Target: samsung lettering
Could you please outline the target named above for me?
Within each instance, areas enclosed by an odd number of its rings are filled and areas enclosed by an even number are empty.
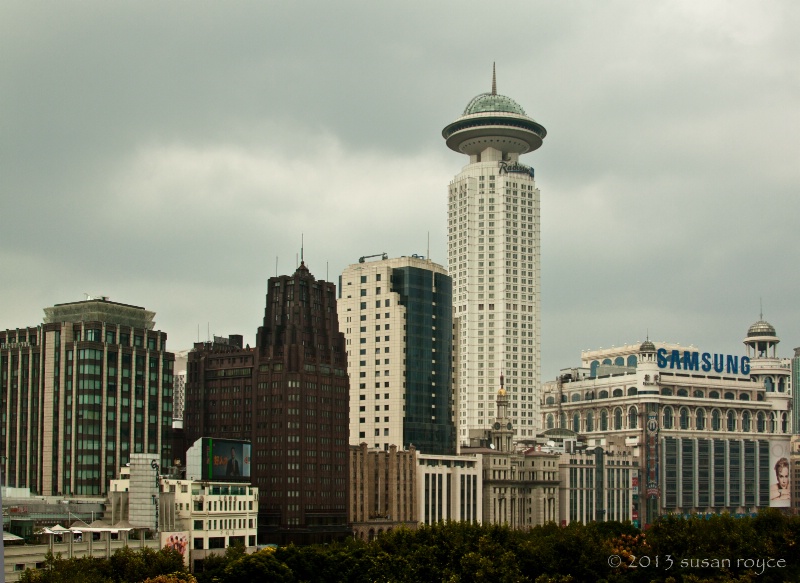
[[[698,371],[746,375],[750,373],[750,358],[746,356],[739,357],[730,355],[692,352],[688,351],[668,350],[661,348],[657,352],[657,366],[661,369],[674,369],[692,371]]]

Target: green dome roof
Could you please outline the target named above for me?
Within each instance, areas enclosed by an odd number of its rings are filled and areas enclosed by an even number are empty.
[[[464,111],[463,115],[492,112],[500,112],[511,113],[526,116],[525,112],[521,106],[511,98],[501,95],[490,93],[484,93],[475,97],[469,102]]]
[[[760,320],[749,327],[747,334],[747,337],[762,336],[771,336],[776,337],[776,331],[774,327],[764,320]]]

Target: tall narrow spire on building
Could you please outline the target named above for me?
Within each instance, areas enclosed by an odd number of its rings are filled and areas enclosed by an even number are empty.
[[[492,95],[496,95],[497,94],[496,85],[496,65],[493,61],[492,87]]]

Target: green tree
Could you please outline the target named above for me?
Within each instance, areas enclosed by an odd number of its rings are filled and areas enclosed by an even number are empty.
[[[277,583],[292,583],[296,580],[291,570],[287,565],[276,558],[274,552],[269,550],[263,550],[252,554],[243,556],[229,564],[225,570],[225,578],[221,581],[235,583],[246,583],[260,581],[267,581]]]

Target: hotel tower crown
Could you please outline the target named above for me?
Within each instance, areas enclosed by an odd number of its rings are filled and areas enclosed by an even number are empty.
[[[449,149],[469,156],[469,162],[451,182],[448,191],[448,271],[453,281],[453,305],[455,344],[453,383],[457,414],[456,426],[458,443],[465,444],[491,426],[495,413],[493,382],[502,372],[505,376],[511,416],[518,437],[535,436],[539,417],[537,392],[540,366],[540,242],[539,191],[535,185],[533,168],[519,162],[519,156],[540,148],[546,133],[545,128],[528,116],[515,100],[497,93],[496,78],[493,70],[492,91],[474,97],[459,118],[445,127],[442,134]]]

